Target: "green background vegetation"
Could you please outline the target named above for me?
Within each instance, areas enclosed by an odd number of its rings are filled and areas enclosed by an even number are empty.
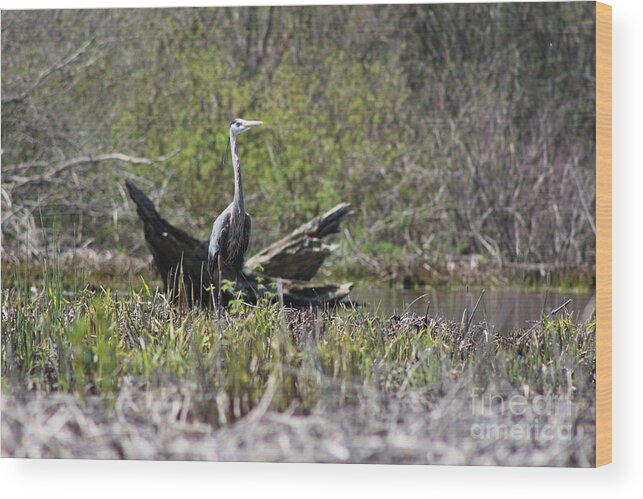
[[[213,220],[232,198],[232,170],[225,158],[228,122],[235,117],[264,120],[264,128],[243,136],[240,144],[248,209],[254,218],[252,252],[339,201],[351,202],[357,214],[342,238],[340,255],[332,262],[330,272],[375,277],[445,280],[450,263],[476,258],[482,272],[499,275],[516,270],[521,283],[527,271],[565,272],[571,282],[592,273],[595,259],[594,209],[595,189],[595,24],[593,3],[551,4],[345,6],[327,7],[50,11],[3,11],[2,16],[2,199],[3,259],[10,262],[42,257],[46,240],[55,241],[61,251],[82,247],[95,252],[99,261],[107,255],[148,256],[135,212],[123,189],[124,177],[134,178],[172,222],[206,239]],[[86,162],[56,171],[56,167],[69,158],[115,152],[152,158],[180,149],[178,156],[154,166]]]

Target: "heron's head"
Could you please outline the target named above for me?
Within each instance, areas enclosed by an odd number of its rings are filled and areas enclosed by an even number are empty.
[[[231,122],[230,127],[230,131],[232,135],[236,136],[249,130],[255,127],[264,124],[260,121],[254,121],[237,118]]]

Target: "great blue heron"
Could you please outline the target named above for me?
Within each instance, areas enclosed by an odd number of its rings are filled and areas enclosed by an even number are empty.
[[[217,305],[220,310],[222,303],[222,294],[221,285],[224,266],[233,270],[236,274],[241,270],[245,253],[249,245],[251,229],[251,218],[244,208],[244,200],[241,173],[241,165],[238,157],[236,144],[238,136],[254,127],[262,125],[262,121],[252,121],[241,119],[236,119],[231,122],[229,131],[232,160],[234,172],[234,197],[232,203],[215,219],[209,243],[208,262],[211,276],[216,266],[218,271],[217,288]]]

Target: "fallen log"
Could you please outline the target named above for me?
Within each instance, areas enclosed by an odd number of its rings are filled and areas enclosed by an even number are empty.
[[[310,283],[325,259],[336,247],[322,240],[325,236],[339,232],[340,223],[352,214],[349,203],[342,203],[298,228],[283,238],[264,249],[248,260],[239,276],[231,275],[224,270],[223,280],[236,281],[234,292],[224,293],[225,302],[242,291],[245,301],[254,302],[266,293],[277,293],[285,305],[296,307],[337,303],[347,297],[353,283]],[[145,240],[153,257],[154,263],[163,281],[165,293],[175,302],[183,302],[189,305],[213,306],[212,282],[216,282],[216,278],[211,278],[208,268],[208,242],[195,239],[184,231],[175,227],[161,217],[153,203],[134,183],[126,180],[125,185],[143,223]]]
[[[246,262],[246,268],[252,269],[259,265],[265,274],[276,277],[307,281],[313,278],[326,258],[337,247],[321,240],[327,235],[337,233],[341,222],[351,215],[349,203],[341,203],[322,215],[301,226],[283,238],[264,249],[260,251]]]

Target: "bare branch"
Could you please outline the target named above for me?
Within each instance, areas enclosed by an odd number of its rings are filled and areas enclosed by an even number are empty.
[[[138,165],[152,165],[166,161],[177,155],[181,151],[180,146],[168,155],[162,156],[155,158],[134,157],[121,153],[112,153],[93,156],[89,155],[69,159],[61,162],[41,175],[26,176],[8,176],[3,180],[13,189],[22,187],[29,184],[48,181],[52,181],[53,177],[68,169],[81,164],[89,164],[115,160]],[[46,168],[52,165],[46,162],[32,162],[6,166],[4,171],[17,171],[28,170],[32,168]],[[16,183],[11,184],[12,181]]]
[[[1,99],[2,104],[25,100],[24,99],[31,93],[43,84],[55,73],[63,69],[78,60],[90,47],[94,42],[96,38],[93,38],[71,53],[66,54],[54,64],[42,71],[34,83],[18,95],[9,96]]]
[[[589,206],[585,198],[585,193],[583,188],[581,185],[577,175],[575,165],[570,165],[570,170],[572,174],[572,177],[577,188],[579,193],[579,197],[583,210],[584,215],[590,226],[594,235],[596,235],[596,226],[593,218],[590,212]]]

